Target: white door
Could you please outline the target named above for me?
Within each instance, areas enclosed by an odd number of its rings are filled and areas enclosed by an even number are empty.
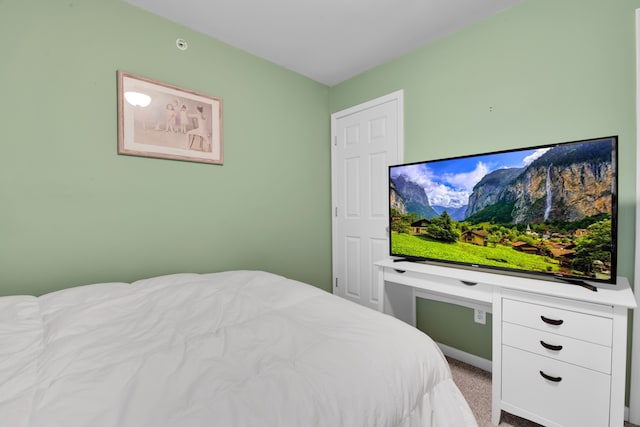
[[[333,290],[335,294],[377,310],[381,308],[381,296],[375,285],[376,281],[374,262],[388,257],[388,202],[389,198],[388,175],[388,166],[402,162],[403,154],[403,91],[393,93],[331,115],[332,138],[332,192],[333,214],[332,228],[333,234]]]

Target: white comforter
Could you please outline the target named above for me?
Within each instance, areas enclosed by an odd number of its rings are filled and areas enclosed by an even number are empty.
[[[99,284],[67,289],[39,297],[21,296],[0,298],[0,425],[9,427],[192,426],[325,426],[329,427],[412,426],[476,426],[468,406],[452,380],[446,361],[432,340],[419,331],[395,319],[341,299],[308,285],[264,272],[240,271],[209,274],[177,274],[128,283]]]

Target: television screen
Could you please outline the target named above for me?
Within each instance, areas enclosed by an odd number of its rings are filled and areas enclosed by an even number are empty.
[[[552,280],[594,281],[614,284],[616,275],[617,155],[617,136],[601,138],[399,165],[389,166],[390,202],[390,254],[411,261],[440,262],[472,268],[484,268]]]

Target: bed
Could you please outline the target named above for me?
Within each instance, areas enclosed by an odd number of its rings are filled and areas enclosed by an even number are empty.
[[[207,274],[175,274],[126,283],[102,283],[66,289],[41,296],[10,296],[0,298],[0,425],[13,427],[190,426],[325,426],[329,427],[416,426],[477,426],[474,417],[452,378],[447,362],[433,341],[421,332],[393,318],[358,305],[301,282],[262,271],[233,271]]]

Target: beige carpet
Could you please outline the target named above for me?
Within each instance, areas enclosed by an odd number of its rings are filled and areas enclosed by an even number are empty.
[[[493,427],[491,420],[491,373],[472,366],[451,358],[447,358],[450,365],[454,381],[467,400],[477,420],[479,427]],[[541,425],[510,414],[503,411],[500,426],[503,427],[536,427]],[[629,423],[625,423],[625,427],[639,427]]]

